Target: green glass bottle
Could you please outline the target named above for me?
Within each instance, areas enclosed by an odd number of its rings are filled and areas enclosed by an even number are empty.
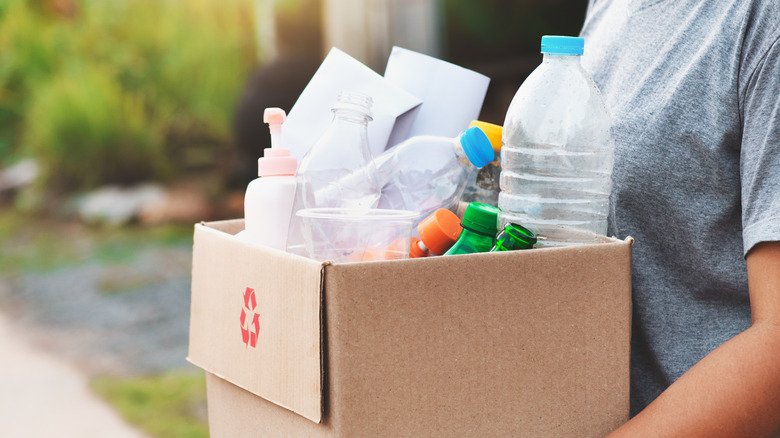
[[[459,238],[455,243],[444,255],[465,254],[490,251],[495,243],[495,238],[497,231],[497,221],[500,210],[496,207],[486,204],[472,202],[466,208],[462,222],[463,230]]]
[[[490,252],[519,250],[530,249],[537,241],[537,239],[533,232],[532,232],[521,225],[514,223],[508,223],[505,227],[497,236],[495,245]]]

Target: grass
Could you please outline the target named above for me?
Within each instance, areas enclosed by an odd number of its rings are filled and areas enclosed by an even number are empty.
[[[51,271],[51,270],[96,260],[105,265],[121,265],[132,261],[145,249],[152,245],[163,246],[192,245],[192,225],[183,225],[173,224],[150,227],[138,226],[114,227],[89,227],[77,222],[60,221],[12,210],[0,210],[0,275]]]
[[[173,372],[152,376],[124,378],[108,377],[95,378],[91,383],[92,390],[110,403],[123,417],[126,421],[154,437],[165,438],[191,438],[208,437],[208,428],[205,416],[206,406],[205,380],[203,372],[188,372]]]
[[[58,267],[70,265],[83,257],[78,248],[65,234],[52,228],[47,222],[11,212],[6,211],[0,214],[0,275],[6,274],[48,271]]]
[[[192,225],[166,225],[147,227],[137,225],[122,227],[89,227],[78,222],[49,218],[0,207],[0,277],[43,272],[96,261],[105,267],[100,275],[97,286],[102,293],[113,294],[148,286],[159,280],[158,276],[141,271],[130,263],[146,249],[153,246],[186,246],[192,243]],[[92,380],[91,388],[112,406],[131,424],[153,437],[178,438],[191,438],[208,437],[206,414],[205,381],[203,372],[187,370],[168,372],[160,375],[133,377],[99,377]]]
[[[92,238],[95,244],[94,257],[104,264],[120,264],[132,261],[141,251],[150,245],[174,246],[192,244],[193,225],[184,225],[168,224],[151,227],[136,226],[120,227],[105,227],[92,230]]]
[[[140,288],[152,286],[164,280],[162,276],[156,273],[150,273],[140,269],[125,265],[117,264],[104,269],[99,276],[96,287],[100,293],[107,294],[115,294],[123,292],[135,290]]]

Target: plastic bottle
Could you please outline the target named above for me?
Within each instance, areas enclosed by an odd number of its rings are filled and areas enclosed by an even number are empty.
[[[290,155],[290,149],[280,147],[281,126],[286,116],[284,111],[279,108],[266,108],[264,112],[264,122],[268,124],[271,134],[271,148],[265,148],[264,157],[258,159],[258,178],[250,182],[247,188],[244,200],[245,222],[245,230],[240,233],[238,237],[248,241],[285,251],[288,232],[289,217],[292,210],[296,184],[295,174],[298,160]]]
[[[479,203],[470,203],[466,209],[461,223],[463,231],[457,241],[444,255],[467,254],[481,252],[488,252],[494,247],[497,230],[497,224],[499,209],[491,205]]]
[[[440,208],[453,209],[460,198],[470,175],[493,160],[495,156],[489,140],[481,129],[474,127],[466,130],[455,138],[432,136],[419,136],[413,137],[391,148],[375,159],[378,179],[382,192],[379,204],[380,208],[418,211],[421,218],[425,218]]]
[[[302,159],[298,170],[295,202],[290,219],[287,251],[299,254],[305,254],[302,222],[294,213],[305,208],[348,208],[367,209],[376,207],[380,193],[380,187],[377,181],[376,170],[368,144],[367,125],[372,119],[371,115],[372,97],[363,94],[345,91],[340,93],[337,101],[332,110],[334,115],[332,123],[311,149]]]
[[[376,207],[381,187],[377,182],[377,174],[368,143],[367,125],[372,119],[371,115],[372,97],[352,92],[342,92],[332,110],[334,117],[330,126],[301,161],[298,175],[304,208],[371,208]],[[356,178],[355,173],[358,169],[362,170]],[[343,178],[348,175],[352,175],[350,179]]]
[[[612,169],[614,160],[614,141],[610,132],[610,119],[598,88],[579,62],[585,42],[579,37],[543,36],[542,41],[543,62],[523,83],[512,100],[504,123],[501,162],[502,167],[498,205],[502,211],[500,221],[502,226],[508,223],[521,223],[537,235],[539,246],[554,246],[601,241],[606,232]]]
[[[420,238],[412,237],[410,253],[410,258],[414,258],[425,257],[433,255],[441,255],[454,245],[461,233],[463,228],[460,224],[460,220],[452,211],[445,209],[439,209],[418,224],[417,229]]]
[[[471,122],[470,127],[477,127],[483,130],[490,142],[495,154],[495,159],[483,167],[469,178],[469,181],[464,190],[461,201],[467,204],[471,202],[476,202],[497,205],[500,188],[499,182],[501,169],[500,164],[500,151],[502,147],[502,126],[476,120]]]
[[[507,224],[503,230],[497,235],[495,245],[491,250],[491,252],[507,251],[531,249],[537,241],[536,236],[529,230],[519,224]]]

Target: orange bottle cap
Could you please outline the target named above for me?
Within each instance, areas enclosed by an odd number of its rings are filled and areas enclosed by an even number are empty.
[[[439,255],[443,254],[456,242],[462,231],[459,217],[449,210],[441,208],[437,210],[421,222],[419,224],[417,228],[420,238],[425,246],[434,254]]]
[[[428,250],[424,249],[420,246],[421,241],[419,238],[412,236],[411,241],[409,258],[418,258],[431,256]]]

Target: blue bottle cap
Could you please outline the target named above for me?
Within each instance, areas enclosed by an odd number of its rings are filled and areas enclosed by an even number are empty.
[[[481,168],[493,161],[495,158],[495,154],[489,139],[485,133],[478,127],[471,127],[464,131],[460,137],[460,143],[467,157],[476,168]]]
[[[543,36],[541,40],[541,53],[564,55],[582,55],[584,51],[584,39],[579,37],[561,36],[551,36]]]

